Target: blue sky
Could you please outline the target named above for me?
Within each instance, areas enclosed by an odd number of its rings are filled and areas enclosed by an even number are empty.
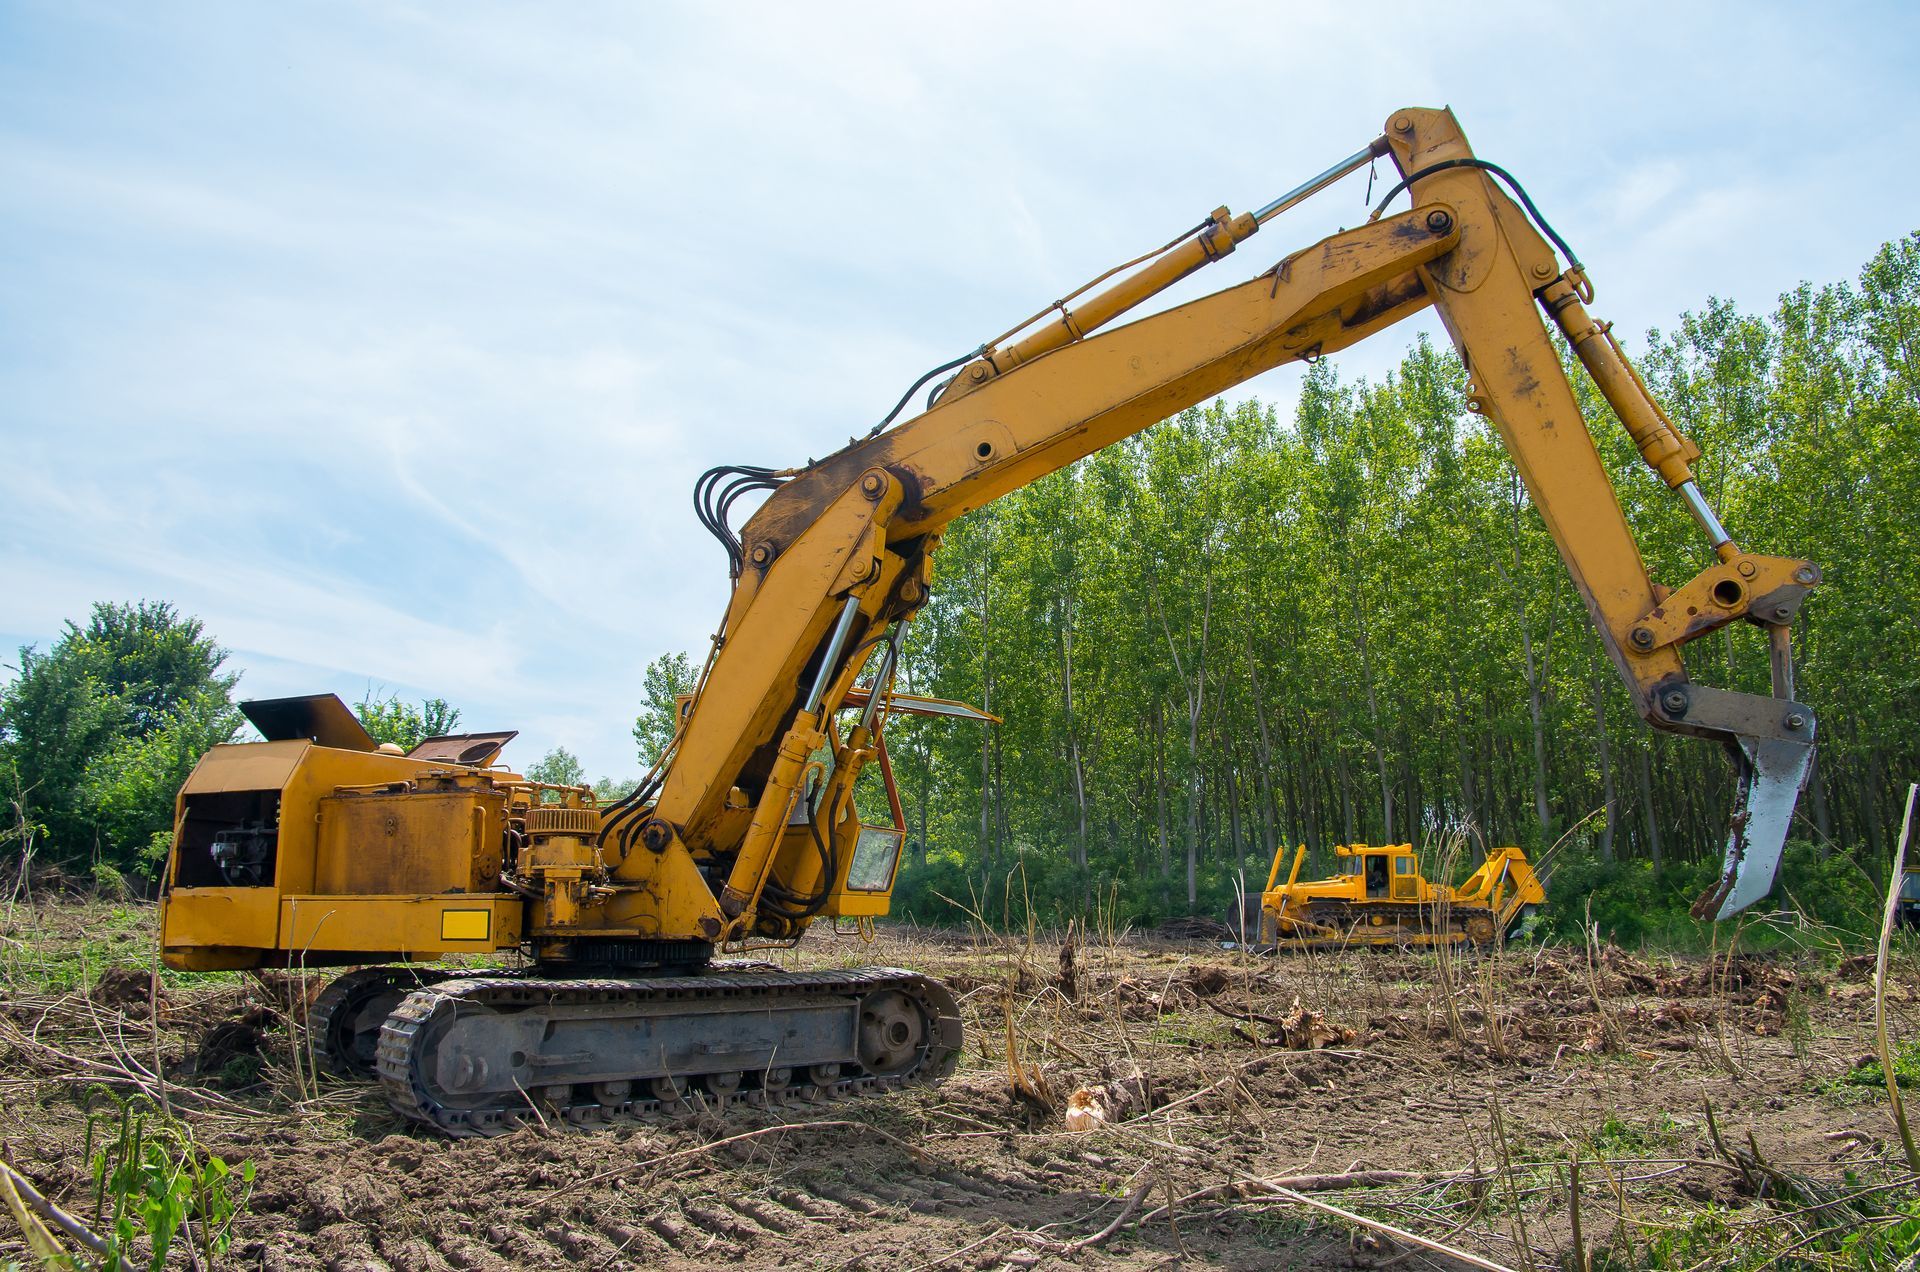
[[[1399,105],[1453,105],[1480,153],[1514,170],[1593,271],[1599,313],[1638,333],[1718,294],[1758,308],[1798,281],[1848,278],[1880,242],[1920,226],[1904,139],[1916,114],[1917,11],[1905,5],[934,5],[30,4],[0,3],[0,645],[47,641],[97,599],[165,598],[198,615],[232,652],[246,696],[377,690],[448,697],[472,727],[519,727],[521,763],[565,743],[597,774],[629,774],[642,667],[663,650],[701,651],[726,599],[724,559],[691,515],[690,483],[714,462],[793,465],[864,430],[916,375],[1222,204],[1249,210],[1364,144]],[[1170,300],[1234,282],[1363,215],[1361,175],[1275,223]],[[1399,328],[1340,360],[1352,374],[1380,375],[1430,321]],[[1298,372],[1282,369],[1242,391],[1287,402]]]

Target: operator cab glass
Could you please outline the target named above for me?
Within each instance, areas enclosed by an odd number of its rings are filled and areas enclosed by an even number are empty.
[[[864,766],[854,782],[853,801],[861,826],[844,879],[845,891],[886,894],[891,891],[906,835],[904,817],[883,735],[874,739],[875,759]],[[834,771],[832,749],[823,746],[812,753],[811,762],[820,765],[818,778],[811,778],[804,797],[796,801],[788,820],[790,825],[803,825],[820,815],[820,804]],[[850,724],[857,711],[844,707],[840,716]],[[828,833],[823,822],[821,832]]]
[[[862,823],[845,880],[845,888],[852,891],[886,893],[891,891],[905,837],[904,818],[884,740],[876,740],[876,760],[864,768],[855,783],[855,805]]]

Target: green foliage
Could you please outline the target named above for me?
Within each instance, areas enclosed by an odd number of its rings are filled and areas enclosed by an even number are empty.
[[[200,1149],[186,1125],[156,1115],[142,1100],[116,1106],[112,1115],[89,1117],[86,1152],[94,1189],[94,1228],[109,1244],[110,1258],[130,1261],[138,1241],[146,1240],[152,1272],[163,1270],[176,1239],[186,1239],[201,1266],[210,1266],[229,1247],[233,1225],[250,1203],[256,1172],[250,1160],[233,1169],[221,1158]]]
[[[639,779],[634,777],[618,779],[603,777],[593,782],[593,789],[597,802],[604,805],[618,800],[633,792],[638,787]]]
[[[0,690],[0,789],[14,806],[8,819],[13,839],[33,833],[48,858],[63,865],[98,859],[127,872],[151,867],[156,839],[167,835],[177,787],[205,749],[234,737],[240,720],[229,699],[238,676],[220,670],[227,656],[195,618],[181,616],[167,603],[142,601],[135,604],[97,604],[85,628],[72,623],[46,652],[22,647],[17,678]]]
[[[1612,1115],[1607,1116],[1598,1128],[1586,1138],[1589,1150],[1605,1159],[1652,1154],[1680,1143],[1691,1131],[1694,1125],[1664,1114],[1648,1122],[1627,1121]]]
[[[635,721],[632,731],[642,765],[650,768],[656,763],[673,737],[677,724],[676,695],[692,692],[695,687],[697,672],[688,655],[682,652],[670,652],[654,659],[646,667],[643,678],[644,706]]]
[[[579,759],[563,747],[556,747],[526,771],[525,776],[533,780],[559,786],[578,786],[586,784],[585,771]],[[549,798],[558,798],[558,792],[547,792]]]
[[[1712,942],[1712,925],[1691,918],[1690,906],[1717,876],[1720,860],[1704,855],[1692,861],[1666,861],[1657,868],[1648,860],[1601,857],[1589,839],[1569,843],[1553,859],[1546,884],[1551,904],[1540,915],[1539,934],[1579,943],[1583,925],[1591,918],[1604,938],[1626,946],[1648,941],[1706,946]],[[1788,840],[1776,889],[1758,909],[1789,909],[1863,940],[1878,930],[1878,888],[1855,861],[1843,855],[1824,854],[1805,840]]]
[[[92,889],[94,897],[102,900],[120,902],[132,899],[133,893],[124,875],[109,863],[99,862],[94,865],[91,871]]]
[[[1887,1086],[1885,1071],[1878,1059],[1874,1058],[1859,1064],[1825,1086],[1827,1093],[1844,1098],[1864,1092],[1869,1099],[1874,1097],[1885,1098]],[[1920,1087],[1920,1042],[1912,1042],[1892,1049],[1895,1084],[1903,1090]]]
[[[170,841],[175,795],[201,756],[213,746],[231,740],[240,726],[240,715],[223,693],[200,691],[154,718],[151,732],[117,739],[87,764],[80,793],[92,811],[95,826],[109,842],[121,847],[117,858],[146,873],[153,873],[164,859]]]
[[[1913,1266],[1912,1260],[1920,1253],[1920,1198],[1912,1198],[1900,1204],[1893,1222],[1858,1226],[1841,1240],[1841,1252],[1851,1266],[1864,1268],[1891,1267],[1905,1268]]]
[[[585,784],[585,771],[578,758],[564,747],[556,747],[550,751],[539,761],[528,769],[526,775],[533,780],[557,785],[576,786]]]
[[[377,696],[370,690],[353,709],[375,743],[395,745],[408,752],[427,739],[453,733],[460,723],[461,713],[441,698],[426,699],[417,705],[400,700],[396,695]]]

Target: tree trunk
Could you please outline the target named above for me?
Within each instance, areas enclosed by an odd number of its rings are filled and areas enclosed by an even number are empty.
[[[1074,698],[1072,612],[1071,604],[1063,600],[1060,609],[1057,645],[1059,653],[1062,696],[1070,775],[1073,785],[1076,810],[1076,834],[1074,846],[1074,865],[1085,887],[1088,863],[1088,823],[1089,817],[1087,785]]]
[[[1277,811],[1272,781],[1273,751],[1268,721],[1264,705],[1264,693],[1261,685],[1250,636],[1246,640],[1250,676],[1257,727],[1258,761],[1258,781],[1261,809],[1260,823],[1263,845],[1269,863],[1275,854],[1277,842],[1274,822]]]
[[[1614,845],[1616,810],[1616,795],[1610,760],[1609,740],[1605,717],[1604,687],[1597,664],[1589,664],[1589,685],[1595,720],[1597,749],[1602,783],[1604,822],[1598,845],[1602,859],[1611,862],[1614,858]]]
[[[1512,547],[1512,572],[1495,555],[1492,561],[1513,597],[1517,625],[1521,639],[1532,734],[1533,760],[1533,791],[1536,817],[1541,834],[1549,831],[1549,811],[1546,780],[1546,742],[1540,671],[1535,655],[1524,591],[1520,585],[1523,579],[1521,556],[1521,488],[1517,474],[1510,478],[1510,540]]]
[[[1200,727],[1204,716],[1206,663],[1210,630],[1212,596],[1210,580],[1202,584],[1203,602],[1202,627],[1197,648],[1193,653],[1191,675],[1186,666],[1155,591],[1153,599],[1170,652],[1188,697],[1188,791],[1186,861],[1187,902],[1190,909],[1197,904],[1197,862],[1199,850],[1203,774],[1201,762]]]
[[[1457,678],[1449,668],[1449,686],[1454,708],[1452,729],[1459,772],[1462,807],[1461,823],[1468,825],[1478,824],[1476,805],[1474,775],[1474,759],[1467,716]]]
[[[1236,863],[1236,877],[1244,881],[1246,877],[1246,854],[1241,825],[1240,794],[1232,748],[1227,746],[1226,751],[1228,758],[1225,772],[1227,809],[1230,839]]]
[[[1167,795],[1165,734],[1160,700],[1156,697],[1150,717],[1150,726],[1153,744],[1158,859],[1163,907],[1171,905],[1171,864],[1167,809]]]
[[[1393,843],[1394,806],[1392,785],[1388,773],[1388,759],[1369,647],[1365,610],[1360,601],[1358,585],[1355,581],[1351,593],[1351,603],[1358,651],[1360,655],[1369,721],[1373,738],[1382,814],[1382,843]]]
[[[1334,749],[1341,799],[1343,834],[1343,842],[1350,844],[1356,842],[1351,778],[1349,766],[1343,749],[1336,743]]]
[[[1648,737],[1646,746],[1635,748],[1638,756],[1638,769],[1640,793],[1649,845],[1649,858],[1656,874],[1660,871],[1662,864],[1662,848],[1658,817],[1654,808],[1651,778],[1651,754],[1653,739]]]

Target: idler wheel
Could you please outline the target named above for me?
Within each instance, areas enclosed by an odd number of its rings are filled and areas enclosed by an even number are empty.
[[[890,988],[871,994],[862,1002],[858,1042],[859,1055],[863,1066],[875,1076],[889,1076],[906,1072],[919,1062],[928,1037],[927,1018],[917,1002],[904,991]]]

